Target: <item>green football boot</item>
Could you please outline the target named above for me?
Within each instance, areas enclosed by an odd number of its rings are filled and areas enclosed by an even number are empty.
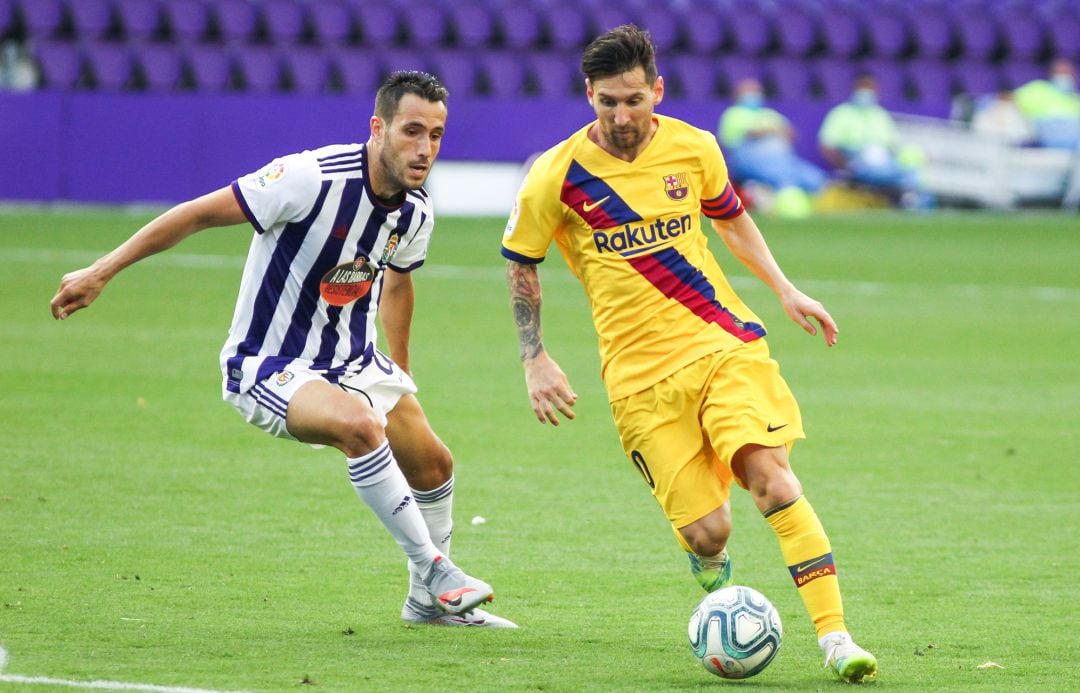
[[[692,573],[697,582],[708,593],[732,584],[732,561],[726,550],[715,557],[708,558],[699,556],[693,553],[688,553]]]

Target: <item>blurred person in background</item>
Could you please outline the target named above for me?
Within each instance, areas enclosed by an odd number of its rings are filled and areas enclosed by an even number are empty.
[[[1015,90],[1015,101],[1020,110],[1033,124],[1036,134],[1036,141],[1040,146],[1065,149],[1076,149],[1080,144],[1080,95],[1077,91],[1075,68],[1068,59],[1058,58],[1051,62],[1047,79],[1033,80]]]
[[[924,208],[932,206],[932,198],[922,190],[920,183],[921,152],[913,148],[901,146],[895,121],[889,112],[878,104],[878,91],[876,78],[872,74],[864,73],[856,77],[851,98],[828,111],[819,132],[819,142],[823,156],[851,182],[877,189],[898,201],[906,208]]]
[[[736,86],[735,103],[723,112],[719,125],[719,138],[727,153],[730,176],[739,184],[756,183],[768,186],[775,194],[772,211],[781,216],[802,217],[809,215],[812,210],[811,195],[818,193],[827,182],[827,174],[820,168],[798,156],[793,147],[795,133],[788,118],[765,105],[762,85],[756,78],[745,78]]]
[[[1004,88],[991,95],[984,95],[974,101],[973,112],[970,125],[973,132],[1004,143],[1014,145],[1022,145],[1033,141],[1035,135],[1034,128],[1018,107],[1012,90]]]

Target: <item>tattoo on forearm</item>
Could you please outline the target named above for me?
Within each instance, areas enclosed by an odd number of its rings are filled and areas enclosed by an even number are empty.
[[[538,275],[535,266],[511,262],[507,266],[507,283],[509,288],[512,308],[519,338],[520,356],[522,360],[534,357],[544,351],[541,336],[540,316],[541,290]]]

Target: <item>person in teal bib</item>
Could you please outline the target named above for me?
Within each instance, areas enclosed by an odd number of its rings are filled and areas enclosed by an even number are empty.
[[[914,149],[902,147],[899,141],[896,124],[890,113],[878,104],[876,78],[871,74],[865,73],[857,76],[851,97],[828,112],[819,131],[819,142],[823,155],[847,178],[856,183],[879,189],[896,198],[906,207],[929,207],[929,198],[921,189],[919,179],[921,153]]]
[[[793,147],[794,131],[788,118],[772,108],[765,106],[762,85],[756,78],[746,78],[737,83],[735,103],[723,112],[719,125],[719,139],[725,150],[732,179],[739,183],[755,182],[771,187],[780,197],[793,194],[802,196],[819,192],[829,177],[821,168],[798,156]]]
[[[1014,91],[1015,102],[1021,111],[1032,123],[1036,132],[1036,140],[1041,146],[1065,149],[1076,149],[1080,144],[1080,93],[1077,92],[1075,70],[1071,62],[1064,58],[1057,58],[1050,65],[1048,79],[1032,80]]]

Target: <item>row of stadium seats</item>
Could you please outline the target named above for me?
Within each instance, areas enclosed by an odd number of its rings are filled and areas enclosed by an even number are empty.
[[[33,54],[41,70],[42,85],[53,90],[92,89],[107,91],[129,90],[165,93],[176,91],[227,91],[371,94],[386,73],[395,69],[426,69],[440,76],[454,94],[469,96],[527,96],[562,97],[579,95],[583,87],[578,53],[569,51],[443,50],[420,52],[407,49],[322,48],[299,45],[287,48],[253,45],[75,43],[46,41],[35,43]],[[924,58],[901,61],[874,59],[854,61],[828,57],[809,59],[781,56],[764,59],[733,55],[717,58],[683,54],[660,58],[659,67],[671,95],[704,99],[730,96],[737,81],[747,76],[760,79],[774,99],[838,102],[848,98],[857,71],[869,71],[878,78],[881,97],[886,104],[917,102],[939,105],[948,102],[954,93],[983,94],[1045,76],[1043,64],[1024,61],[995,65],[980,61],[946,61]]]
[[[1080,58],[1080,3],[1073,0],[685,0],[305,0],[0,0],[0,34],[31,40],[50,39],[124,41],[232,42],[241,41],[279,45],[307,44],[436,49],[577,50],[598,32],[631,20],[649,29],[662,52],[713,54],[720,52],[751,56],[913,58],[1044,61],[1056,54]]]

